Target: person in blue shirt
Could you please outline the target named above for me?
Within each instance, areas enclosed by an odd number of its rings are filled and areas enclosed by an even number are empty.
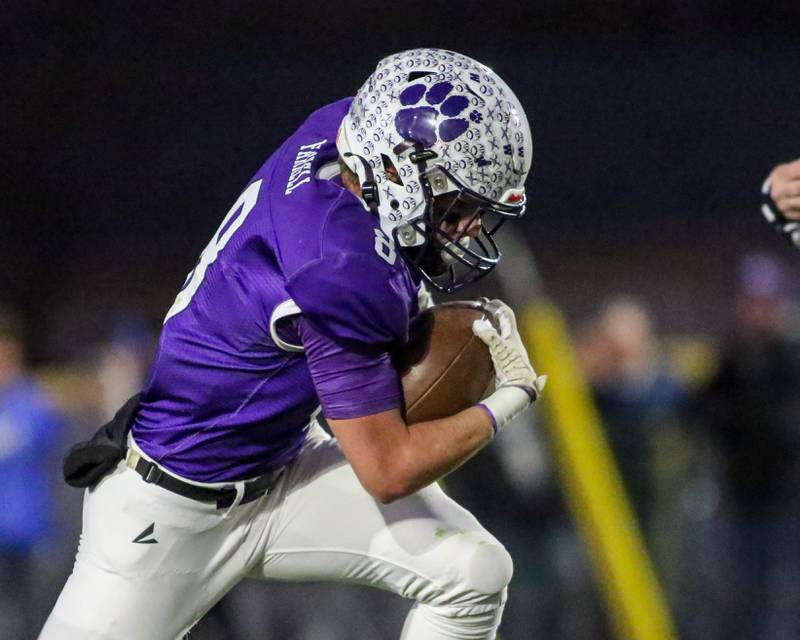
[[[34,637],[41,614],[34,605],[34,555],[39,546],[51,536],[54,530],[53,461],[58,453],[63,422],[44,391],[25,371],[22,324],[13,312],[0,310],[0,480],[0,593],[0,607],[9,613],[0,618],[0,637],[9,640]]]

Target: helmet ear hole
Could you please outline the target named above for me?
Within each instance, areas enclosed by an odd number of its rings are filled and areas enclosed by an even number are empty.
[[[400,176],[399,173],[391,159],[386,154],[380,153],[384,171],[388,180],[400,186],[405,186]]]

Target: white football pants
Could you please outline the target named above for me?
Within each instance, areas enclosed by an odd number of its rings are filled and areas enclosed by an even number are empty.
[[[234,585],[246,577],[285,581],[339,581],[375,586],[415,600],[400,637],[406,640],[466,640],[495,638],[513,568],[509,553],[472,516],[434,485],[388,505],[381,505],[363,489],[336,443],[316,424],[310,430],[305,449],[284,473],[272,491],[258,500],[226,510],[188,499],[146,482],[123,462],[84,497],[83,529],[73,571],[41,633],[39,640],[178,640]]]

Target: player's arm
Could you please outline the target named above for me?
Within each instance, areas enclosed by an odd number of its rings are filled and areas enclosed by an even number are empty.
[[[451,472],[491,440],[495,432],[528,406],[540,392],[545,378],[536,376],[516,330],[513,314],[508,307],[496,301],[486,305],[498,321],[499,333],[488,321],[477,321],[474,327],[476,333],[488,346],[495,364],[497,390],[479,405],[447,418],[407,425],[398,409],[402,401],[398,376],[386,353],[372,360],[352,351],[343,353],[308,326],[303,330],[306,353],[328,422],[344,453],[366,490],[380,501],[388,502],[412,493]],[[383,403],[393,405],[372,413],[361,410],[363,400],[350,405],[352,396],[332,387],[349,378],[346,387],[358,389],[362,384],[365,391],[374,391],[376,407]],[[338,375],[326,373],[334,364],[340,369]],[[345,415],[350,409],[355,415]]]
[[[494,431],[490,415],[481,407],[473,407],[447,418],[407,425],[398,408],[371,415],[343,420],[328,419],[328,422],[342,449],[364,488],[379,501],[386,503],[411,494],[446,475],[461,465],[492,439]]]
[[[800,158],[792,162],[778,165],[772,171],[762,187],[762,212],[766,219],[777,229],[788,236],[796,245],[800,246]]]

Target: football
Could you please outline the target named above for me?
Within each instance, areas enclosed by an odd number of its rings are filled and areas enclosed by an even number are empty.
[[[454,302],[437,305],[419,315],[412,324],[412,340],[392,357],[401,376],[405,405],[405,418],[409,424],[451,416],[477,403],[486,396],[494,382],[494,370],[488,348],[472,331],[472,321],[487,316],[479,302]]]

